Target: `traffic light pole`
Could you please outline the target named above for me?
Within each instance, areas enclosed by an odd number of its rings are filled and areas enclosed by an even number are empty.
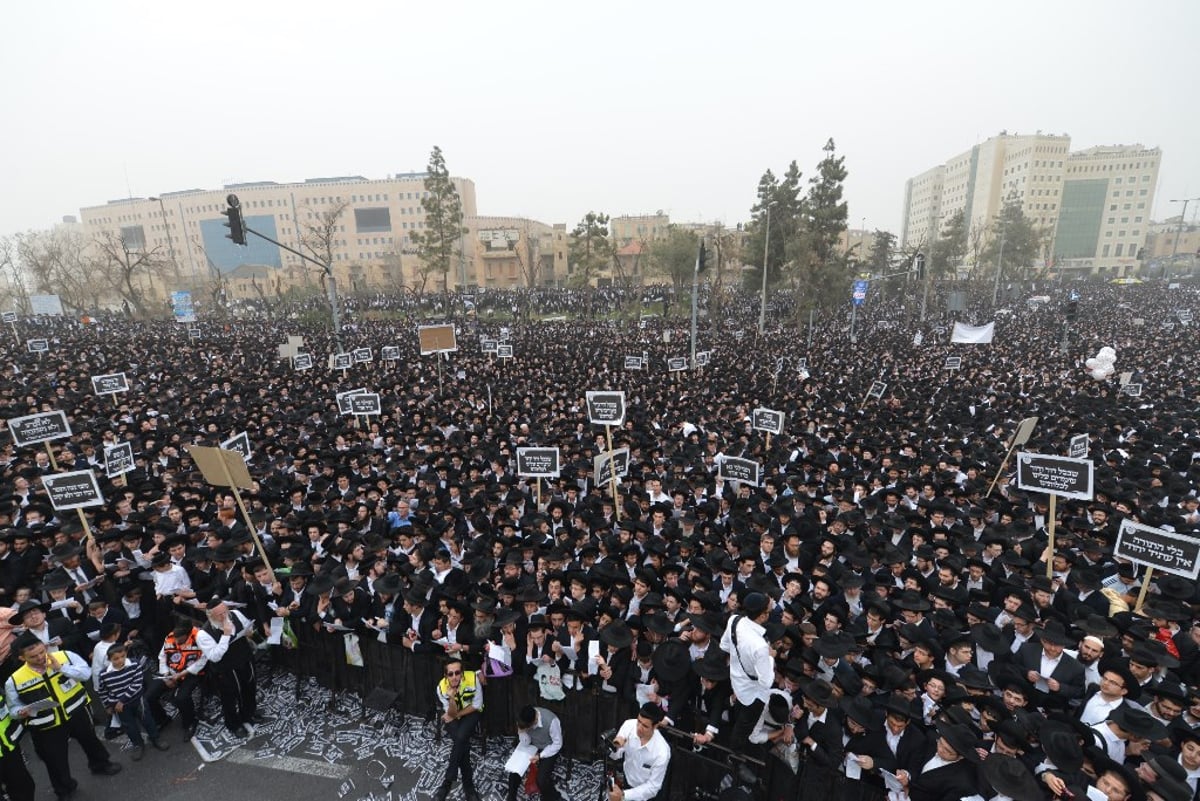
[[[277,241],[272,238],[254,230],[248,226],[244,226],[245,232],[250,233],[296,256],[305,261],[317,266],[323,271],[326,281],[328,299],[330,303],[334,337],[339,352],[345,352],[341,338],[341,326],[340,311],[336,287],[336,283],[331,266],[313,258],[296,249]]]
[[[694,269],[693,276],[691,298],[691,326],[690,331],[691,355],[690,368],[695,369],[697,346],[698,295],[699,275],[705,256],[705,251],[703,241],[701,241]]]

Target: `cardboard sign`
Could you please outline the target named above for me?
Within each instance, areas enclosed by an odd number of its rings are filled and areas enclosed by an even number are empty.
[[[688,366],[688,359],[685,357],[673,357],[668,359],[667,367],[669,371],[673,372],[686,370]]]
[[[495,354],[499,344],[497,340],[493,339],[483,339],[481,342],[481,349],[484,354]]]
[[[507,341],[511,336],[511,331],[510,327],[506,326],[502,326],[499,330],[499,339],[502,341]]]
[[[373,354],[371,348],[360,348],[352,351],[353,360],[355,364],[372,362]]]
[[[772,434],[777,435],[782,434],[785,417],[785,413],[781,411],[772,410],[764,408],[758,408],[753,410],[751,417],[752,429],[765,431]]]
[[[798,371],[807,371],[807,357],[801,357],[796,359],[796,364]]]
[[[380,396],[376,393],[365,393],[348,396],[351,413],[357,415],[381,415],[381,405]]]
[[[499,344],[497,347],[496,354],[497,358],[504,359],[508,359],[513,358],[513,346],[509,344]]]
[[[1091,500],[1093,496],[1093,464],[1091,460],[1021,452],[1017,454],[1017,485],[1018,489],[1050,493],[1058,496],[1080,500]]]
[[[521,447],[517,449],[517,463],[516,470],[518,477],[555,478],[560,475],[560,452],[558,448]]]
[[[204,477],[206,482],[214,486],[234,487],[249,489],[253,487],[253,481],[240,453],[215,447],[193,445],[184,447],[192,457]]]
[[[8,419],[8,426],[17,448],[70,437],[72,432],[64,412],[56,410],[51,412],[37,414]]]
[[[104,501],[96,478],[91,469],[43,476],[42,481],[54,509],[60,511],[103,505]]]
[[[400,348],[397,346],[384,346],[381,350],[381,360],[386,361],[396,361],[400,359]]]
[[[420,354],[425,355],[444,352],[452,352],[457,350],[456,334],[454,326],[449,324],[431,325],[418,327],[418,334]]]
[[[1138,383],[1129,383],[1120,387],[1119,392],[1131,397],[1139,397],[1142,393],[1142,384]]]
[[[1073,458],[1083,459],[1087,458],[1090,442],[1090,437],[1086,434],[1079,434],[1072,437],[1069,444],[1068,457]]]
[[[1200,540],[1140,524],[1127,518],[1122,521],[1114,547],[1114,555],[1156,570],[1186,578],[1195,581],[1200,573]]]
[[[342,392],[335,394],[335,399],[337,403],[339,414],[351,414],[353,410],[349,399],[353,396],[367,394],[368,390],[364,387]]]
[[[133,470],[135,466],[132,444],[128,441],[104,450],[104,464],[106,476],[111,479]]]
[[[946,370],[959,370],[961,367],[961,357],[955,356],[951,356],[946,358],[943,369]]]
[[[48,340],[43,338],[39,339],[31,339],[27,341],[27,348],[28,352],[35,353],[47,352],[49,349],[48,344]]]
[[[201,335],[200,329],[196,328],[192,328],[188,330],[189,339],[199,339]]]
[[[247,432],[243,432],[232,437],[220,445],[221,449],[232,451],[240,455],[245,463],[251,459],[252,453],[251,447]]]
[[[1039,421],[1039,417],[1034,416],[1024,419],[1020,422],[1012,440],[1009,445],[1009,449],[1023,446],[1029,441],[1035,428]]]
[[[313,366],[313,359],[311,354],[296,354],[293,358],[293,365],[295,370],[299,371],[310,370]]]
[[[1180,309],[1176,311],[1177,319],[1181,322],[1186,323],[1192,321],[1192,313],[1191,309]]]
[[[641,357],[637,356],[630,356],[626,355],[624,359],[624,368],[627,370],[643,370],[643,365]]]
[[[868,397],[881,398],[886,391],[887,387],[887,383],[878,381],[873,382],[869,391],[868,392]]]
[[[125,372],[111,374],[101,375],[91,377],[94,393],[97,395],[113,394],[123,392],[127,392],[129,388]]]
[[[611,461],[606,451],[593,459],[594,472],[597,486],[605,486],[613,481],[613,461],[616,466],[615,475],[619,478],[628,475],[630,456],[628,448],[613,450]]]
[[[329,365],[330,369],[339,370],[347,370],[351,368],[353,364],[353,353],[338,353],[330,355]]]
[[[761,465],[755,460],[732,457],[728,457],[720,462],[718,469],[718,482],[731,481],[757,487],[760,482]]]
[[[4,323],[12,324],[17,322],[17,316],[16,312],[3,312],[0,319]]]
[[[621,426],[624,422],[625,414],[625,396],[624,392],[587,391],[586,396],[587,410],[589,422],[595,425]]]

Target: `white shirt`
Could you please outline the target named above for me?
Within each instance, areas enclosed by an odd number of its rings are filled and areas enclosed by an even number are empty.
[[[1101,694],[1096,693],[1087,703],[1080,717],[1081,722],[1090,726],[1106,721],[1110,712],[1122,704],[1124,700],[1123,696],[1113,701],[1106,701]]]
[[[190,580],[185,570],[178,565],[171,564],[167,570],[154,569],[152,572],[156,596],[161,598],[181,589],[191,589]]]
[[[616,736],[625,739],[625,743],[616,753],[617,758],[624,757],[624,772],[629,786],[624,792],[624,798],[628,801],[648,801],[656,796],[662,787],[670,760],[670,748],[661,733],[655,729],[647,743],[643,744],[637,734],[637,718],[625,720]]]
[[[731,617],[722,636],[719,648],[729,654],[730,676],[733,691],[738,702],[747,706],[757,701],[766,701],[774,678],[774,662],[764,636],[765,628],[741,614]],[[736,623],[739,646],[733,646],[733,631]]]
[[[1110,726],[1105,723],[1101,723],[1092,726],[1091,728],[1102,736],[1105,742],[1106,750],[1111,759],[1119,764],[1123,764],[1125,757],[1125,742],[1116,736],[1113,732]]]

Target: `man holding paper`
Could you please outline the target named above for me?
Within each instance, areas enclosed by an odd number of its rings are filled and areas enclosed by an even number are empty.
[[[563,743],[561,723],[556,715],[543,707],[525,706],[517,714],[518,745],[504,767],[508,777],[507,801],[516,801],[517,791],[527,770],[532,765],[536,766],[536,780],[540,798],[544,801],[558,801],[561,797],[553,783],[553,777],[558,755]]]

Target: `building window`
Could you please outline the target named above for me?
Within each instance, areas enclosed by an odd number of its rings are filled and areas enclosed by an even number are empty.
[[[1102,248],[1102,257],[1107,258],[1110,252],[1110,245],[1106,244]]]
[[[1121,257],[1123,254],[1123,244],[1119,243],[1116,246],[1114,253],[1115,257]]]

